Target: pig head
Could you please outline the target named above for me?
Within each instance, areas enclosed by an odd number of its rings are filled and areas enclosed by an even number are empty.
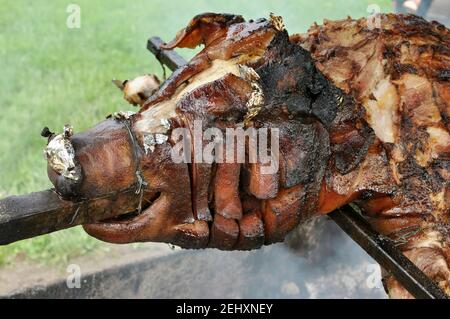
[[[88,131],[72,135],[70,129],[62,134],[50,136],[47,151],[49,176],[59,194],[72,200],[89,199],[102,197],[110,205],[104,205],[118,213],[119,217],[83,226],[88,233],[102,240],[117,243],[144,241],[158,241],[171,243],[187,248],[217,247],[223,249],[250,249],[281,240],[302,219],[314,214],[318,208],[318,195],[329,152],[328,136],[325,126],[330,124],[337,99],[326,80],[317,72],[308,53],[298,46],[291,43],[279,17],[246,22],[239,15],[203,14],[194,18],[165,48],[206,46],[190,62],[175,71],[143,105],[137,114],[117,113]],[[198,163],[194,159],[198,153],[203,151],[204,142],[194,143],[192,139],[195,123],[200,121],[203,130],[214,127],[224,132],[228,128],[279,129],[281,163],[278,168],[267,174],[262,173],[264,164],[259,161]],[[178,128],[185,128],[190,134],[187,138],[191,151],[186,161],[174,162],[171,150],[177,142],[171,133]],[[323,102],[314,106],[313,98],[320,96]],[[245,154],[247,159],[250,145],[245,142]],[[330,105],[330,112],[322,111]]]

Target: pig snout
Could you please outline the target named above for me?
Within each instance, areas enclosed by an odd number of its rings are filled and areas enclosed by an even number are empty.
[[[127,128],[123,123],[114,119],[109,119],[86,131],[72,135],[70,131],[66,128],[64,133],[51,137],[45,151],[48,163],[48,175],[56,190],[61,196],[69,199],[86,198],[93,198],[119,192],[133,184],[136,178],[135,173],[137,161]]]

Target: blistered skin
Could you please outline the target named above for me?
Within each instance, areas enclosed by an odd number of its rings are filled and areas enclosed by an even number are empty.
[[[399,241],[405,254],[449,293],[449,186],[449,89],[447,80],[449,56],[448,30],[415,17],[382,15],[381,29],[369,29],[365,20],[343,20],[312,27],[308,34],[289,37],[278,17],[246,22],[239,16],[208,13],[197,16],[165,48],[206,46],[191,61],[174,72],[128,121],[134,139],[129,137],[123,119],[111,119],[103,129],[94,129],[90,135],[73,135],[75,160],[84,177],[75,185],[52,171],[50,175],[57,189],[81,197],[119,190],[120,181],[130,184],[136,183],[136,171],[140,172],[143,180],[139,214],[127,214],[114,219],[84,226],[88,233],[102,240],[117,243],[141,241],[158,241],[172,243],[186,248],[253,249],[280,241],[302,221],[328,213],[350,202],[359,205],[376,230]],[[227,128],[279,129],[279,169],[264,175],[261,170],[268,164],[248,160],[255,147],[247,142],[245,163],[196,162],[195,158],[207,144],[206,140],[197,144],[193,137],[199,120],[203,129],[216,128],[225,133]],[[192,149],[187,162],[173,163],[169,150],[178,142],[171,136],[176,128],[187,128],[190,137],[185,144]],[[409,296],[392,278],[387,278],[387,287],[392,297]],[[107,144],[94,138],[96,134],[115,136]],[[127,171],[125,161],[136,164]],[[99,164],[107,167],[104,175]]]

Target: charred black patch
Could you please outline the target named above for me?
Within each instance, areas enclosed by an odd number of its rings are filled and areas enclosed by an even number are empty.
[[[317,70],[309,52],[297,45],[290,42],[286,33],[281,32],[273,39],[264,56],[264,63],[256,70],[260,77],[260,83],[263,89],[265,98],[265,104],[256,120],[270,127],[279,128],[280,132],[280,182],[283,188],[289,188],[299,185],[304,185],[305,195],[302,200],[302,218],[312,212],[316,207],[321,184],[331,154],[329,134],[327,130],[335,119],[340,105],[343,101],[344,93],[325,78],[323,74]]]
[[[313,87],[314,75],[317,72],[309,53],[298,46],[290,44],[287,33],[278,33],[272,41],[265,54],[264,59],[266,61],[261,67],[256,70],[261,79],[260,82],[262,86],[266,100],[266,104],[265,108],[270,109],[276,108],[283,104],[287,105],[289,111],[292,115],[307,114],[311,114],[311,108],[312,100],[309,88]]]
[[[446,176],[450,176],[450,155],[449,158],[445,159],[438,159],[434,160],[431,164],[431,170],[433,173],[433,177],[439,184],[446,185],[450,186],[450,181],[446,179]]]
[[[418,151],[425,152],[427,147],[426,141],[428,140],[428,134],[425,126],[416,126],[412,121],[411,117],[403,113],[401,116],[401,130],[400,128],[401,138],[402,142],[406,150],[411,157]]]
[[[266,110],[273,111],[281,106],[286,106],[289,113],[292,117],[308,115],[313,115],[325,125],[328,126],[333,120],[336,115],[339,102],[339,97],[342,92],[328,81],[316,68],[309,52],[297,45],[290,42],[287,33],[281,32],[275,37],[265,53],[264,60],[267,61],[256,70],[260,76],[262,85],[266,100]]]
[[[433,204],[430,199],[429,194],[440,190],[442,186],[437,178],[431,174],[424,168],[418,165],[412,156],[408,156],[406,160],[400,163],[398,167],[400,173],[402,177],[402,186],[401,193],[403,197],[402,206],[406,208],[404,212],[421,213],[425,215],[429,212],[433,210]]]
[[[418,74],[418,72],[416,68],[413,65],[409,64],[405,64],[395,63],[394,66],[396,72],[400,75],[406,73],[414,74]]]
[[[337,170],[340,174],[347,174],[358,166],[364,159],[367,153],[369,147],[374,140],[375,136],[373,132],[368,126],[364,126],[363,129],[353,131],[354,134],[350,135],[348,140],[347,139],[341,143],[336,143],[332,145],[332,149],[334,157],[334,163]]]
[[[328,127],[334,119],[338,111],[338,107],[340,103],[339,99],[343,94],[341,90],[331,85],[321,74],[317,76],[320,80],[315,83],[320,85],[324,84],[324,89],[320,90],[320,92],[313,96],[312,109],[312,114],[319,119],[322,123]]]
[[[323,177],[323,172],[330,154],[329,141],[328,134],[322,125],[318,122],[306,123],[296,120],[292,120],[271,124],[275,127],[278,127],[280,131],[280,149],[281,161],[280,165],[281,175],[281,183],[283,187],[288,188],[301,184],[307,184],[316,182]]]
[[[363,161],[367,154],[369,147],[374,141],[375,135],[373,131],[364,120],[363,108],[357,105],[354,99],[348,95],[344,94],[339,108],[335,118],[329,128],[331,144],[331,150],[333,155],[335,169],[341,174],[346,174],[353,170]]]

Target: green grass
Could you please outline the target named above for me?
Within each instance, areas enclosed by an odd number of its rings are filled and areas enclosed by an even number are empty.
[[[323,18],[336,19],[350,15],[354,17],[366,16],[367,4],[378,3],[384,12],[391,10],[391,0],[339,0],[320,1],[300,0],[265,1],[257,0],[232,1],[190,0],[171,1],[167,0],[99,1],[88,0],[50,1],[0,0],[0,167],[0,197],[40,190],[51,187],[46,175],[46,165],[42,152],[46,140],[39,136],[41,129],[46,126],[55,131],[60,131],[65,123],[73,124],[75,131],[81,131],[95,124],[112,112],[132,108],[122,100],[120,92],[109,82],[113,78],[126,79],[145,73],[161,73],[161,67],[145,48],[147,38],[151,35],[158,35],[168,40],[195,15],[205,11],[236,13],[248,18],[267,17],[270,11],[283,16],[286,26],[291,33],[304,31],[315,21],[321,22]],[[80,227],[10,245],[0,248],[0,264],[11,262],[19,254],[41,262],[56,262],[99,248],[101,243],[85,235]],[[81,8],[81,29],[66,28],[67,5],[76,2]],[[184,57],[189,57],[192,52],[182,51]]]

